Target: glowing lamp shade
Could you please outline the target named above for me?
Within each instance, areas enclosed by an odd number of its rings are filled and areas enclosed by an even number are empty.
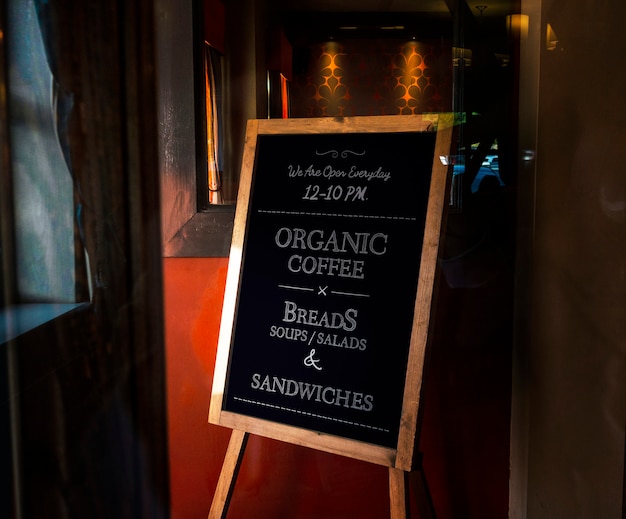
[[[528,37],[529,23],[529,16],[522,14],[511,14],[506,17],[507,32],[511,38],[518,39],[525,39]]]

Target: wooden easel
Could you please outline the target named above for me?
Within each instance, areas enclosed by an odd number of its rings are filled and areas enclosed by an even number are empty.
[[[410,519],[410,490],[412,486],[416,500],[420,519],[436,519],[436,516],[430,493],[420,460],[415,470],[411,472],[389,467],[389,476],[390,519]],[[249,436],[249,433],[238,430],[233,430],[231,436],[210,510],[207,519],[226,519],[228,509]]]
[[[415,455],[422,375],[430,325],[431,306],[441,228],[446,205],[447,166],[439,159],[449,153],[454,114],[442,114],[436,116],[378,116],[339,118],[252,120],[248,122],[227,279],[209,413],[209,423],[233,429],[208,519],[225,519],[249,435],[253,434],[389,467],[390,519],[409,519],[410,485],[418,502],[420,519],[435,519],[435,514],[420,460]],[[345,220],[343,230],[348,229],[360,206],[351,205],[343,212],[310,212],[320,198],[346,204],[350,194],[367,207],[366,187],[356,188],[347,171],[370,172],[376,176],[387,173],[387,180],[394,174],[400,183],[383,198],[383,180],[378,180],[378,205],[372,205],[376,212],[363,212],[362,217],[379,219],[387,231],[399,239],[406,230],[393,227],[400,221],[416,226],[407,239],[423,231],[420,262],[404,263],[405,254],[393,255],[392,269],[401,266],[396,272],[406,271],[407,277],[419,276],[410,322],[402,323],[412,329],[406,345],[408,356],[403,372],[404,382],[397,436],[391,444],[365,437],[343,436],[323,428],[314,430],[274,415],[270,420],[257,413],[249,414],[225,404],[225,396],[239,378],[237,362],[230,364],[234,332],[245,319],[237,309],[243,292],[250,302],[251,294],[240,290],[240,282],[246,271],[243,260],[255,240],[246,241],[248,219],[264,218],[278,227],[277,215],[293,214],[302,219],[315,218],[315,229],[321,229],[319,217]],[[307,156],[324,156],[328,160],[356,156],[379,157],[369,166],[327,166],[336,178],[324,194],[304,192],[288,183],[305,174],[298,163],[298,155],[306,151]],[[413,180],[419,178],[415,161],[409,151],[423,160],[424,178],[429,178],[429,188],[419,191],[424,212],[414,213],[417,206],[414,196],[403,199],[407,213],[397,214],[397,207],[388,205],[386,201],[395,200],[399,193],[418,193],[415,184],[408,190],[400,180]],[[288,138],[294,155],[277,169],[274,163],[283,152],[280,147],[271,153],[277,137]],[[284,297],[278,288],[284,271],[270,285],[264,284],[264,297],[271,293],[282,305]],[[271,246],[263,249],[266,253],[277,247],[276,236],[263,235],[258,239]],[[275,193],[275,173],[279,170],[286,185],[278,197]],[[358,135],[364,149],[353,150],[351,134]],[[257,143],[263,138],[265,149],[271,151],[257,157]],[[328,136],[332,137],[333,148],[343,141],[343,152],[327,148]],[[398,146],[397,154],[382,153],[381,139],[389,149]],[[252,199],[260,199],[267,205],[252,211]],[[239,400],[255,405],[266,405],[239,395]],[[266,282],[272,278],[265,273],[253,275]],[[311,169],[311,177],[320,176],[323,169]],[[391,170],[413,172],[402,177]],[[437,133],[433,135],[433,117],[437,119]],[[364,294],[340,292],[335,293],[357,297]],[[386,299],[382,299],[371,304],[386,305]],[[385,429],[386,434],[395,429],[394,425]],[[310,287],[294,287],[298,289],[315,290]],[[238,343],[245,348],[250,341]],[[419,273],[412,268],[419,265]]]

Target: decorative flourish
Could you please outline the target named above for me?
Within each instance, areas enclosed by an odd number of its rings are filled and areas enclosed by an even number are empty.
[[[416,42],[410,42],[403,46],[401,52],[394,57],[393,74],[396,80],[394,91],[395,103],[401,114],[413,114],[428,111],[429,101],[438,95],[438,90],[433,81],[433,69],[427,64],[431,56],[426,47]]]
[[[332,158],[338,158],[338,156],[341,155],[341,158],[347,158],[348,155],[363,156],[365,153],[365,151],[361,152],[358,152],[350,150],[344,150],[340,153],[336,150],[331,150],[323,152],[316,151],[316,155],[321,156],[332,154]]]
[[[342,63],[346,57],[340,45],[336,42],[327,42],[321,48],[321,54],[318,59],[317,70],[319,71],[311,81],[314,90],[313,99],[315,103],[317,113],[313,115],[330,116],[344,116],[344,111],[349,95],[348,88],[344,81],[345,77],[345,71]]]
[[[316,155],[321,156],[332,154],[332,158],[337,158],[339,154],[340,153],[336,150],[331,150],[324,152],[320,152],[316,150]]]
[[[293,117],[306,117],[409,114],[417,113],[450,111],[452,98],[452,72],[449,62],[450,55],[437,44],[431,42],[390,40],[371,42],[360,40],[335,41],[311,45],[307,69],[296,75],[292,85]]]

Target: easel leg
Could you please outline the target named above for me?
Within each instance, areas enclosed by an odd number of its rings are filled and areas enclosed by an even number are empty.
[[[408,480],[408,473],[400,469],[390,467],[389,472],[390,511],[390,519],[409,519],[409,496],[408,491],[409,487]]]
[[[221,471],[216,490],[209,513],[208,519],[225,519],[230,501],[249,435],[249,433],[233,429]]]
[[[417,506],[418,517],[421,519],[436,519],[436,514],[424,472],[421,466],[419,469],[409,473],[399,469],[389,468],[390,515],[391,519],[410,519],[410,489],[413,490],[415,499]]]
[[[411,472],[410,477],[411,486],[417,505],[418,516],[421,519],[436,519],[436,513],[425,474],[421,465],[418,471]]]

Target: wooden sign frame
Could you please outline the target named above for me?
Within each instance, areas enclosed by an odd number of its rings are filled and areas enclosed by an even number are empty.
[[[285,119],[252,120],[248,122],[227,278],[209,413],[209,422],[233,429],[241,449],[247,432],[369,462],[408,472],[414,469],[417,428],[423,369],[431,316],[431,305],[441,231],[446,204],[447,168],[438,157],[449,155],[452,125],[450,114],[427,116],[375,116],[343,118]],[[257,165],[257,143],[260,136],[271,135],[321,135],[370,134],[391,135],[435,131],[435,140],[417,284],[409,342],[400,419],[396,444],[392,446],[380,445],[256,417],[224,409],[224,401],[230,378],[231,347],[237,324],[239,291],[244,267],[249,219],[254,218],[250,213],[250,206],[255,186],[255,169]],[[258,304],[264,304],[261,296]]]

